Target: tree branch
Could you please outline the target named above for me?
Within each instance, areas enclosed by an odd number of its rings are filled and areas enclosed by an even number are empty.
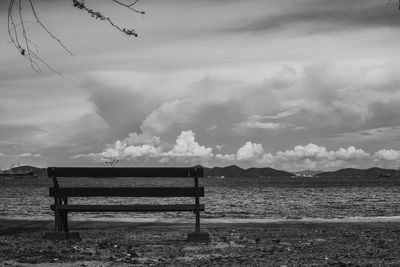
[[[136,9],[135,9],[131,7],[140,1],[141,0],[137,0],[130,4],[125,4],[121,2],[116,0],[112,0],[112,1],[129,9],[135,12],[143,15],[144,14],[146,13],[144,11],[140,11]]]
[[[67,48],[61,40],[54,35],[40,19],[32,0],[9,0],[9,3],[7,17],[7,29],[10,41],[22,56],[27,59],[32,69],[37,73],[41,73],[41,65],[45,65],[49,70],[62,76],[61,73],[55,70],[45,61],[39,56],[38,46],[33,41],[29,39],[26,27],[25,26],[26,22],[24,19],[23,8],[23,1],[27,1],[29,8],[35,19],[35,22],[53,39],[69,54],[72,56],[72,52]],[[89,8],[85,5],[84,0],[72,0],[74,7],[84,10],[94,18],[107,21],[110,25],[119,31],[129,36],[138,36],[135,30],[123,28],[118,25],[109,17],[105,16],[99,12]],[[143,12],[132,7],[141,0],[135,0],[130,3],[125,3],[120,0],[110,0],[113,2],[139,14],[146,14]],[[31,44],[35,47],[33,52]]]
[[[73,56],[72,52],[61,42],[61,40],[54,36],[40,20],[37,15],[36,11],[33,5],[32,0],[29,0],[29,1],[31,8],[33,14],[35,18],[37,23],[39,23],[42,28],[55,40],[72,56]]]
[[[131,35],[137,37],[138,35],[135,31],[134,29],[130,29],[122,28],[113,22],[110,17],[105,16],[101,13],[92,9],[88,8],[83,1],[84,0],[73,0],[74,6],[75,7],[79,9],[84,10],[96,19],[105,20],[109,22],[109,24],[121,32],[129,36]],[[112,1],[124,6],[136,12],[138,12],[142,14],[145,12],[141,13],[142,12],[131,8],[131,5],[126,5],[120,2],[113,0]],[[137,2],[136,0],[133,4]]]

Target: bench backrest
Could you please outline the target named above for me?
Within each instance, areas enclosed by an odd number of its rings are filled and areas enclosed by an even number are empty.
[[[50,167],[47,169],[49,177],[53,177],[54,187],[49,188],[49,196],[52,197],[137,197],[204,197],[204,188],[198,186],[198,178],[204,175],[202,166],[196,166],[187,168],[179,167],[162,168],[160,167],[153,168],[147,167],[117,167],[110,167],[106,168],[102,167]],[[153,178],[163,177],[194,178],[194,187],[103,187],[60,187],[57,180],[58,177],[89,177],[93,178],[106,177],[155,177]]]
[[[48,177],[183,177],[181,178],[188,177],[203,177],[204,174],[202,166],[196,166],[194,167],[153,167],[155,168],[147,167],[50,167],[47,169]]]

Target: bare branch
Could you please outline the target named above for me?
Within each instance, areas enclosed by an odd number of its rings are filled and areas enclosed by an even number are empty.
[[[54,35],[40,19],[32,0],[9,0],[9,3],[7,17],[7,30],[11,44],[17,49],[20,55],[27,59],[32,69],[37,73],[41,73],[41,65],[46,66],[49,70],[62,76],[61,73],[52,68],[50,65],[39,56],[39,46],[32,41],[28,36],[26,25],[27,21],[25,19],[23,9],[23,1],[28,2],[28,9],[32,13],[36,23],[53,39],[69,54],[72,56],[72,52],[67,48],[61,40]],[[109,17],[105,16],[99,12],[89,8],[85,5],[84,0],[72,0],[74,7],[78,8],[85,11],[95,18],[106,21],[113,27],[119,31],[129,36],[138,36],[134,29],[127,29],[119,26]],[[130,0],[134,2],[124,3],[123,0],[110,0],[113,2],[136,13],[145,14],[145,12],[132,7],[141,0]]]
[[[13,13],[15,5],[15,0],[11,0],[8,9],[8,24],[7,24],[10,41],[15,47],[23,57],[27,59],[31,67],[36,73],[40,73],[42,70],[40,64],[45,65],[48,69],[62,77],[61,73],[52,68],[51,66],[38,55],[38,45],[28,38],[24,18],[22,11],[23,8],[22,4],[22,0],[18,0],[18,23],[15,22]],[[32,50],[30,44],[31,44],[35,47],[36,53]],[[22,39],[24,44],[20,43],[20,39]],[[35,11],[34,9],[31,11]],[[55,35],[51,35],[52,37]]]
[[[143,15],[144,14],[146,13],[144,11],[140,11],[136,9],[132,8],[132,6],[136,4],[136,3],[140,1],[138,0],[135,1],[131,4],[125,4],[121,2],[116,0],[112,0],[112,1],[129,9],[135,12]]]
[[[40,69],[35,61],[32,60],[30,47],[29,46],[28,38],[26,32],[22,14],[22,4],[21,0],[19,0],[19,13],[20,23],[22,28],[22,32],[24,39],[26,47],[26,50],[23,50],[22,49],[21,53],[24,54],[24,51],[26,51],[29,60],[32,68],[33,68],[38,74]]]
[[[131,4],[128,6],[132,6],[139,2],[141,0],[136,0]]]
[[[130,29],[122,28],[116,24],[111,20],[111,18],[105,16],[99,12],[89,8],[84,4],[83,0],[73,0],[74,6],[79,9],[84,10],[96,19],[105,20],[109,22],[109,24],[121,32],[129,36],[130,35],[137,37],[138,35],[135,31],[134,29]],[[112,0],[113,1],[135,11],[135,10],[124,4],[123,3]]]
[[[119,161],[120,160],[116,157],[103,157],[103,159],[104,163],[110,166],[111,167],[113,167],[117,165]]]
[[[34,16],[35,16],[36,22],[39,23],[42,28],[55,40],[72,56],[73,55],[71,51],[61,42],[61,40],[54,36],[40,20],[37,15],[36,11],[33,5],[32,0],[29,0],[30,5]]]

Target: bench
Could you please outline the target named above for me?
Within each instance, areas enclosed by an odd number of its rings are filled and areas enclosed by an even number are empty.
[[[49,197],[54,198],[54,203],[49,208],[54,211],[55,221],[55,232],[45,233],[45,238],[54,239],[58,239],[79,238],[79,233],[75,232],[73,233],[69,232],[68,219],[68,213],[73,212],[181,212],[183,211],[194,212],[195,216],[195,232],[188,234],[188,242],[209,242],[209,237],[208,233],[200,231],[200,211],[205,211],[205,205],[200,203],[200,197],[204,197],[204,187],[199,187],[198,178],[203,176],[203,166],[196,166],[187,168],[179,167],[158,168],[140,167],[50,167],[47,170],[48,174],[53,180],[53,187],[49,188]],[[166,178],[170,177],[189,178],[194,178],[194,185],[191,187],[60,187],[57,178],[62,177],[83,177],[100,178],[107,177],[111,178],[116,177],[141,177],[156,178],[161,177]],[[156,205],[152,204],[140,205],[98,205],[68,204],[68,198],[72,197],[156,197],[160,198],[175,197],[193,197],[194,201],[189,204],[178,204]]]

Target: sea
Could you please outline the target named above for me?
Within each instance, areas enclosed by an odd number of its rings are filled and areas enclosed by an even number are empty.
[[[233,220],[338,220],[356,218],[397,218],[400,214],[400,183],[399,178],[372,178],[346,177],[270,177],[266,178],[200,178],[200,185],[205,187],[205,197],[200,199],[205,205],[205,212],[201,213],[201,218]],[[0,182],[0,218],[53,219],[54,213],[49,209],[54,200],[47,195],[53,181],[48,178],[30,178],[18,179],[2,178]],[[82,178],[59,178],[60,186],[102,187],[145,186],[192,186],[195,182],[189,178],[110,178],[106,179]],[[92,219],[103,220],[127,220],[156,219],[160,221],[179,218],[188,220],[195,217],[191,212],[139,213],[121,212],[123,213],[71,213],[71,217],[78,220]],[[92,197],[90,198],[69,198],[69,204],[152,204],[194,203],[194,198],[110,198]]]

